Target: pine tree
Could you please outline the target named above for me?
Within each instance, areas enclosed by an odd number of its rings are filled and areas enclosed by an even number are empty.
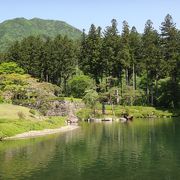
[[[147,102],[148,104],[151,103],[151,105],[154,105],[154,82],[156,79],[156,81],[160,78],[161,66],[162,61],[161,60],[160,45],[159,36],[156,30],[154,30],[152,21],[150,20],[148,20],[145,25],[144,33],[142,38],[143,42],[143,63],[146,76],[146,88]]]
[[[120,84],[122,77],[122,66],[120,61],[118,55],[120,48],[120,38],[118,34],[117,23],[117,22],[114,18],[111,22],[111,26],[106,27],[106,28],[104,32],[103,44],[102,53],[102,57],[105,67],[104,71],[105,75],[105,77],[110,77],[119,79],[118,80],[118,85]]]
[[[141,51],[142,45],[141,38],[140,34],[139,34],[134,26],[133,26],[130,33],[130,43],[129,41],[130,46],[130,50],[131,58],[130,62],[131,64],[133,76],[133,89],[136,90],[136,77],[139,72],[140,75],[140,70],[141,70],[139,65],[140,63],[141,55]]]
[[[130,85],[130,80],[132,72],[131,62],[129,61],[131,61],[130,46],[130,32],[128,23],[125,21],[123,21],[122,33],[121,38],[121,52],[120,57],[125,70],[126,84],[126,85]]]
[[[161,33],[162,47],[162,51],[164,58],[165,63],[166,61],[166,70],[171,78],[172,82],[172,86],[173,86],[172,90],[171,94],[172,93],[174,98],[172,99],[173,107],[177,107],[178,105],[178,98],[179,100],[178,94],[179,90],[178,89],[178,81],[177,81],[179,66],[179,57],[178,38],[178,31],[174,22],[173,21],[172,16],[168,14],[165,18],[164,22],[162,22],[161,27]]]
[[[88,35],[86,37],[84,33],[83,36],[81,44],[81,50],[80,63],[79,63],[81,68],[84,72],[86,74],[91,76],[96,82],[96,84],[98,84],[100,83],[100,79],[102,79],[103,73],[103,63],[101,59],[102,37],[101,39],[101,29],[100,27],[96,28],[95,25],[92,24],[89,31]]]

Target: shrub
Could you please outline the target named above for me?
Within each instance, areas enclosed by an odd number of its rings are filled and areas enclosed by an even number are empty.
[[[29,112],[30,113],[34,115],[36,115],[36,111],[34,109],[30,109]]]
[[[95,113],[96,107],[99,97],[98,93],[94,90],[90,89],[92,90],[89,90],[87,91],[85,96],[83,98],[84,103],[88,106],[93,110],[94,115],[95,117]]]
[[[95,85],[94,86],[94,82],[89,76],[81,75],[79,76],[75,76],[71,79],[68,82],[68,88],[69,92],[73,97],[77,98],[81,98],[85,95],[85,91],[94,87]]]
[[[18,66],[15,62],[4,62],[0,64],[0,74],[11,74],[15,73],[20,74],[24,74],[24,70]]]
[[[77,115],[78,119],[83,120],[88,120],[86,119],[90,118],[91,114],[91,110],[89,109],[83,109],[79,110],[76,114],[76,117]]]
[[[22,121],[22,119],[26,119],[24,118],[26,117],[24,113],[20,111],[20,112],[17,113],[17,114],[20,120],[21,119]]]

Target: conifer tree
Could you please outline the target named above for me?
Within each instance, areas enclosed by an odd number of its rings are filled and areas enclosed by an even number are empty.
[[[161,31],[162,49],[163,57],[166,64],[166,71],[171,78],[172,82],[172,89],[171,93],[173,94],[173,100],[172,98],[173,107],[178,106],[179,95],[178,80],[178,73],[180,66],[179,67],[180,61],[179,55],[180,56],[178,45],[178,30],[176,29],[176,25],[173,21],[173,20],[172,16],[168,14],[165,18],[161,25]]]

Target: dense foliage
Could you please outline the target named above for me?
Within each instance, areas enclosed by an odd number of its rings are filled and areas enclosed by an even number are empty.
[[[83,31],[81,43],[70,40],[66,37],[58,36],[54,39],[43,39],[39,37],[29,37],[20,42],[16,42],[9,50],[4,59],[17,62],[29,74],[42,80],[56,84],[62,87],[64,95],[69,93],[68,83],[74,88],[71,94],[81,98],[83,93],[77,94],[77,91],[84,91],[82,84],[84,80],[79,77],[74,77],[78,68],[87,76],[93,78],[96,83],[96,89],[99,94],[103,93],[112,99],[115,92],[116,103],[127,105],[144,105],[161,106],[174,108],[180,106],[180,32],[176,27],[171,16],[167,15],[161,25],[160,32],[154,29],[153,24],[150,19],[146,22],[143,34],[138,33],[135,27],[130,28],[126,21],[123,22],[122,34],[118,33],[117,22],[114,18],[110,25],[102,32],[100,27],[91,26],[88,35]],[[111,89],[115,89],[113,93]]]
[[[50,83],[44,82],[38,82],[38,79],[33,78],[29,75],[25,74],[23,74],[23,70],[17,66],[17,64],[13,62],[8,62],[10,63],[4,63],[0,64],[0,70],[4,68],[6,70],[2,73],[0,73],[0,103],[4,102],[5,103],[11,103],[26,106],[32,108],[38,109],[39,111],[43,113],[47,110],[49,105],[48,104],[49,100],[55,98],[60,94],[62,93],[60,87],[57,86]]]
[[[63,37],[59,35],[54,39],[48,39],[44,41],[39,37],[35,37],[31,36],[27,38],[20,42],[16,42],[15,44],[10,47],[7,60],[14,61],[20,65],[25,71],[27,73],[44,81],[59,85],[59,86],[63,86],[65,92],[66,91],[67,85],[68,80],[74,72],[77,64],[77,51],[76,44],[71,40],[67,38],[67,36]]]
[[[88,76],[82,75],[77,75],[75,76],[69,80],[68,85],[70,95],[71,95],[76,98],[80,98],[84,97],[86,90],[88,90],[94,87],[94,83],[92,79]]]
[[[150,19],[146,22],[144,32],[143,34],[138,33],[135,27],[130,28],[127,22],[124,20],[121,36],[118,32],[117,25],[117,21],[113,19],[110,26],[107,27],[103,33],[101,33],[101,27],[96,28],[93,24],[90,28],[88,35],[83,34],[80,52],[79,65],[85,74],[89,75],[95,79],[99,88],[104,83],[104,79],[106,79],[106,92],[110,88],[117,86],[120,87],[121,97],[120,103],[123,104],[123,100],[126,95],[131,93],[131,98],[137,99],[136,93],[140,94],[146,98],[138,98],[138,102],[142,104],[171,107],[178,107],[180,104],[180,32],[176,27],[171,16],[168,14],[165,18],[164,22],[161,23],[160,33],[153,28],[153,24]],[[135,100],[130,100],[130,105],[134,104]],[[142,89],[145,93],[140,93]],[[100,88],[99,91],[105,90]],[[129,89],[133,89],[132,93]]]

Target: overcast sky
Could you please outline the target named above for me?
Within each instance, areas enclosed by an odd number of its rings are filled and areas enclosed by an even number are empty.
[[[81,31],[84,27],[87,31],[92,23],[93,23],[97,26],[104,28],[110,24],[111,19],[115,18],[118,22],[119,26],[119,30],[121,30],[122,21],[126,20],[132,28],[133,24],[139,32],[143,32],[145,22],[149,19],[153,20],[154,26],[158,31],[160,25],[167,13],[171,14],[178,28],[180,27],[180,0],[0,0],[0,22],[5,20],[14,18],[19,17],[24,17],[30,19],[36,17],[46,19],[52,19],[65,21],[70,24],[80,29]]]

